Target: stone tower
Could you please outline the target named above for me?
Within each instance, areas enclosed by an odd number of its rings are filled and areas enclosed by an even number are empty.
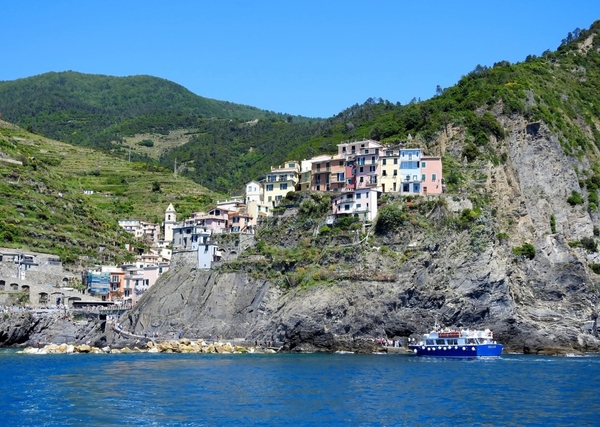
[[[173,237],[173,229],[176,223],[176,212],[172,204],[169,204],[168,208],[165,210],[164,227],[164,240],[172,243]]]

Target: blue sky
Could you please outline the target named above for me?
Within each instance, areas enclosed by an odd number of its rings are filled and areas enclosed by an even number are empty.
[[[52,71],[73,71],[120,76],[144,74],[160,77],[179,83],[198,95],[253,106],[272,111],[312,117],[329,117],[356,103],[362,103],[370,97],[380,97],[393,102],[408,103],[413,97],[426,99],[434,95],[436,86],[450,87],[478,64],[490,66],[501,60],[520,62],[529,54],[539,55],[546,49],[555,50],[567,33],[577,27],[584,29],[600,18],[600,0],[549,0],[409,1],[395,0],[367,1],[348,0],[260,1],[223,0],[203,1],[106,0],[102,1],[21,0],[2,2],[0,80],[12,80]]]

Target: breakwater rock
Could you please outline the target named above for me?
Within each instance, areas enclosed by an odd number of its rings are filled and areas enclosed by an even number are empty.
[[[136,353],[194,353],[217,354],[269,353],[277,353],[274,349],[249,346],[233,345],[227,342],[212,342],[208,343],[202,340],[195,341],[187,339],[182,339],[178,340],[169,340],[156,343],[153,341],[149,341],[143,345],[130,347],[118,347],[110,346],[98,347],[87,344],[78,345],[68,344],[49,344],[42,347],[36,346],[29,346],[18,352],[24,354],[113,354]]]

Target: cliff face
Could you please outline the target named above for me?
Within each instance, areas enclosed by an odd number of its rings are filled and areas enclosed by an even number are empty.
[[[93,316],[86,317],[84,312],[78,313],[76,322],[71,316],[65,316],[57,310],[56,313],[47,313],[41,314],[30,311],[3,313],[0,318],[0,346],[34,346],[40,344],[54,343],[58,344],[67,343],[80,344],[89,341],[101,346],[107,344],[107,335],[104,321],[99,321]],[[113,335],[108,333],[110,341],[113,341]]]
[[[511,132],[504,141],[489,141],[497,151],[507,153],[507,162],[501,165],[482,164],[477,173],[485,178],[467,194],[446,195],[428,215],[429,226],[408,223],[394,233],[354,246],[347,252],[334,252],[340,245],[333,240],[320,247],[319,265],[333,271],[344,268],[348,271],[337,279],[307,287],[291,286],[286,274],[292,267],[273,262],[269,265],[283,280],[257,274],[249,260],[234,272],[196,270],[184,260],[147,293],[124,323],[138,333],[181,331],[190,336],[222,335],[226,337],[284,342],[287,349],[296,351],[333,350],[369,350],[369,337],[405,337],[426,332],[437,318],[442,325],[466,327],[491,327],[499,341],[512,351],[535,352],[550,348],[600,351],[600,340],[583,330],[583,323],[595,314],[598,302],[598,276],[587,267],[598,255],[567,243],[593,237],[594,224],[599,223],[597,214],[566,202],[572,191],[581,191],[575,169],[586,167],[579,161],[564,155],[556,137],[543,125],[529,128],[524,120],[505,119],[503,126]],[[463,229],[443,225],[471,204],[472,195],[486,198],[488,204],[473,228]],[[297,245],[301,219],[293,217],[275,220],[271,226],[282,234],[264,234],[260,238],[276,240],[283,246]],[[537,250],[534,259],[516,256],[511,249],[526,242],[532,243]],[[556,233],[551,232],[550,219],[554,214]],[[450,152],[457,149],[449,139],[447,146]]]

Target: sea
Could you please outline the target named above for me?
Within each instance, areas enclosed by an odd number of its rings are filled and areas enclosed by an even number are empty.
[[[6,348],[0,351],[0,426],[214,426],[237,425],[264,426],[600,426],[600,356],[558,357],[523,355],[507,355],[496,359],[464,360],[421,358],[408,355],[304,354],[242,354],[220,355],[192,354],[119,354],[25,355]]]

